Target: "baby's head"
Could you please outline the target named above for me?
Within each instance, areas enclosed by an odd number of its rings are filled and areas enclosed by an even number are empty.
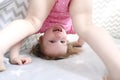
[[[55,57],[65,55],[67,52],[67,35],[65,31],[62,27],[63,26],[54,26],[52,27],[47,30],[46,31],[43,36],[42,35],[39,39],[39,43],[43,49],[45,55],[49,56],[50,57]]]
[[[33,54],[37,55],[35,56],[43,57],[47,59],[51,59],[62,58],[64,56],[68,56],[66,55],[68,52],[68,48],[67,35],[65,31],[62,27],[63,26],[54,26],[52,27],[45,31],[47,32],[43,33],[45,34],[41,36],[40,35],[38,43],[34,49],[33,47],[34,51],[33,49]]]

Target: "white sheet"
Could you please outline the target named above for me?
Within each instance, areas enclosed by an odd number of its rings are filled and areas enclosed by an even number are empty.
[[[92,50],[86,43],[83,47],[83,51],[79,53],[81,54],[70,56],[69,58],[60,60],[44,60],[36,57],[32,55],[27,54],[28,52],[28,50],[22,52],[22,54],[26,54],[27,56],[31,56],[33,60],[31,64],[21,66],[17,65],[14,65],[10,64],[8,58],[5,58],[5,64],[7,68],[7,70],[3,72],[0,72],[0,80],[102,80],[102,78],[106,72],[106,69],[104,65],[100,59]],[[119,44],[120,44],[120,40],[116,40],[117,44]],[[118,45],[119,48],[120,45]]]

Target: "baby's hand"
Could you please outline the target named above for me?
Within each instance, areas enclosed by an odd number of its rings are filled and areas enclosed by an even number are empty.
[[[102,80],[108,80],[107,76],[106,76],[102,78],[104,79]]]
[[[80,39],[79,40],[74,42],[73,45],[75,47],[82,47],[84,43],[84,41]]]
[[[22,65],[31,63],[32,61],[30,57],[23,57],[20,56],[16,57],[12,59],[10,59],[10,61],[13,65],[14,64]]]

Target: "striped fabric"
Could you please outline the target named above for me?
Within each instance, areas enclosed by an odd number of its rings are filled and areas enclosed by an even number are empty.
[[[0,29],[4,27],[5,25],[13,20],[20,18],[23,18],[26,14],[28,3],[28,1],[26,0],[4,0],[4,1],[0,3]]]
[[[96,25],[99,25],[103,27],[108,31],[110,32],[110,34],[116,38],[119,38],[120,40],[120,4],[119,6],[120,0],[93,0],[93,20]]]

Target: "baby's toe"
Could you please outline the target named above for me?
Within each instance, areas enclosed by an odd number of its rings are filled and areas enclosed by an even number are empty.
[[[7,70],[6,69],[5,65],[4,64],[0,64],[0,72]]]

